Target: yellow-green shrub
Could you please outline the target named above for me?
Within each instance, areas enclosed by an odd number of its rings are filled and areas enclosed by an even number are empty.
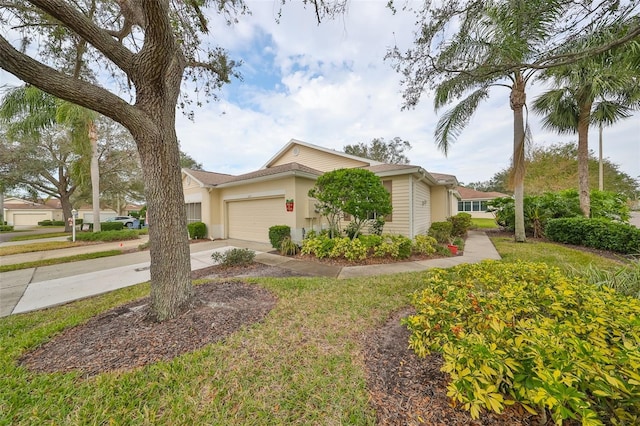
[[[442,352],[444,359],[443,370],[451,376],[447,395],[477,418],[482,408],[501,412],[504,406],[519,402],[531,412],[548,409],[557,423],[565,419],[579,419],[583,425],[601,425],[603,421],[614,424],[640,424],[640,301],[619,294],[612,290],[591,285],[580,279],[563,276],[558,269],[539,263],[506,263],[488,261],[473,265],[464,265],[446,270],[433,270],[428,274],[425,290],[414,294],[412,299],[418,313],[406,319],[405,323],[411,331],[410,345],[420,357],[433,351]]]

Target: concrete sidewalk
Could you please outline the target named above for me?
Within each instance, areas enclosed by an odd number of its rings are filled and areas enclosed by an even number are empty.
[[[149,251],[144,251],[103,258],[0,273],[0,316],[30,311],[60,304],[148,281],[149,277]],[[215,251],[224,251],[234,247],[247,248],[255,251],[257,262],[309,275],[339,278],[352,278],[406,272],[414,272],[437,267],[448,267],[464,263],[473,263],[488,259],[501,259],[485,232],[470,231],[465,246],[464,255],[454,257],[412,262],[400,262],[387,264],[343,267],[283,257],[269,252],[273,250],[270,245],[236,240],[207,241],[191,244],[191,266],[193,271],[212,265],[211,254]],[[1,264],[12,264],[41,259],[70,256],[74,254],[120,249],[124,250],[135,248],[146,239],[102,244],[0,257]]]

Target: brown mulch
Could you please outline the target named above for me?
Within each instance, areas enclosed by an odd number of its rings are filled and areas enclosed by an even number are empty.
[[[147,318],[148,297],[119,307],[92,318],[85,324],[67,330],[21,358],[20,362],[29,369],[39,372],[57,372],[80,371],[86,378],[105,371],[134,369],[162,360],[168,360],[229,336],[243,325],[261,321],[275,305],[277,299],[264,288],[233,279],[212,282],[196,286],[196,302],[178,318],[160,323],[151,322]],[[446,375],[439,371],[443,361],[437,355],[420,360],[408,347],[409,332],[399,321],[413,312],[408,308],[394,314],[381,328],[372,331],[363,339],[365,364],[371,403],[377,414],[377,424],[384,425],[524,425],[536,424],[535,419],[522,408],[510,407],[502,414],[486,413],[478,420],[473,420],[466,411],[452,407],[450,399],[446,397]],[[222,278],[245,276],[292,276],[291,271],[256,263],[250,267],[232,268],[211,267],[193,274],[193,278]]]
[[[364,351],[368,385],[371,397],[371,403],[376,412],[378,425],[436,425],[440,426],[459,425],[502,425],[537,425],[540,419],[530,414],[520,406],[507,407],[503,413],[483,412],[478,420],[474,420],[468,412],[458,407],[453,407],[451,399],[446,396],[447,375],[439,370],[444,362],[439,354],[433,354],[421,360],[408,346],[410,331],[399,322],[414,312],[412,308],[406,308],[397,312],[380,328],[367,335]],[[546,424],[553,425],[550,419]]]

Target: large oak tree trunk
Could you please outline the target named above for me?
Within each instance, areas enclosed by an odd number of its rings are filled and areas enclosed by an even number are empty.
[[[137,140],[144,173],[149,222],[150,253],[152,261],[151,274],[151,314],[154,320],[161,321],[176,316],[189,300],[192,295],[192,285],[190,277],[190,255],[187,230],[186,212],[179,163],[179,147],[174,128],[174,120],[159,126],[158,131]]]
[[[515,240],[518,242],[526,242],[526,236],[524,218],[524,188],[525,166],[525,132],[523,112],[523,108],[526,102],[525,83],[520,73],[516,73],[516,78],[510,96],[510,106],[513,111],[514,121],[514,127],[512,176],[512,180],[514,189],[515,215]]]

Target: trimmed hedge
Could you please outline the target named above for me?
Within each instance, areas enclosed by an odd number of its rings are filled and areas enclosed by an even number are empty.
[[[275,225],[269,228],[269,239],[272,247],[279,250],[281,246],[282,242],[286,237],[290,238],[291,236],[290,232],[291,232],[290,226],[286,225]]]
[[[60,221],[44,220],[45,221],[37,222],[38,227],[39,226],[65,226],[66,224],[66,222],[64,221]]]
[[[123,229],[125,225],[121,222],[100,222],[101,231],[118,231]]]
[[[605,219],[590,219],[579,217],[567,218],[552,219],[548,221],[545,230],[547,238],[552,241],[589,247],[626,254],[640,254],[640,230],[634,226]]]
[[[76,233],[76,241],[98,241],[107,242],[116,241],[133,240],[139,238],[137,231],[133,230],[121,230],[119,231],[112,231],[90,232],[84,232]]]
[[[188,229],[189,237],[192,239],[201,239],[205,237],[206,235],[206,224],[202,222],[192,222],[187,225]]]
[[[15,228],[11,225],[0,225],[0,232],[9,231],[13,231],[14,229]]]

